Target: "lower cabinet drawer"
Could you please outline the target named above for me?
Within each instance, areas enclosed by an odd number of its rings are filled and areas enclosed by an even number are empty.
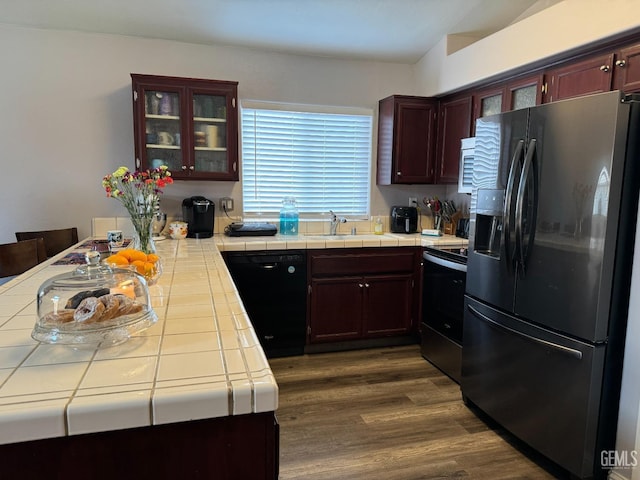
[[[391,252],[383,248],[376,248],[373,252],[353,252],[347,253],[343,252],[315,253],[311,254],[310,269],[313,276],[359,275],[393,273],[398,272],[413,272],[415,267],[415,249],[407,248],[402,251],[396,250]]]
[[[421,353],[424,358],[428,360],[435,366],[458,383],[460,384],[462,355],[462,347],[446,336],[435,330],[422,322],[421,327]]]

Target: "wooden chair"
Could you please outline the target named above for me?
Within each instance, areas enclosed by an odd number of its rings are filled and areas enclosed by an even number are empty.
[[[76,227],[62,229],[41,231],[19,232],[15,232],[16,238],[19,241],[37,238],[43,238],[47,257],[51,257],[77,243],[78,241],[78,233]]]
[[[0,245],[0,278],[18,275],[47,259],[43,238],[37,238],[18,242]]]

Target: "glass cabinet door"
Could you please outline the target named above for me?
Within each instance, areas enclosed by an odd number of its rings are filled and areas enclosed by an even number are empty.
[[[473,96],[474,100],[472,126],[472,136],[475,135],[475,123],[478,118],[500,113],[503,111],[505,94],[505,87],[501,85],[499,86],[493,87],[474,92]]]
[[[495,95],[487,97],[481,99],[480,117],[496,114],[502,112],[502,100],[504,94],[500,93]]]
[[[523,78],[510,82],[507,91],[507,104],[508,110],[514,110],[531,107],[542,103],[543,74],[537,75]]]
[[[181,107],[180,94],[175,92],[156,90],[145,90],[144,95],[145,107],[145,157],[149,168],[155,168],[165,164],[171,171],[178,171],[182,170],[183,160],[182,150]]]
[[[226,96],[206,94],[193,94],[193,126],[191,130],[193,134],[194,157],[192,169],[198,172],[229,172],[229,158],[227,146],[227,106]]]
[[[535,106],[538,90],[537,84],[527,86],[516,88],[512,90],[512,108],[513,110]]]

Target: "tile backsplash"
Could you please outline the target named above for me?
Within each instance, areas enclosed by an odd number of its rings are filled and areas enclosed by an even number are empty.
[[[94,217],[92,220],[92,236],[100,238],[106,236],[108,230],[122,230],[125,237],[130,238],[133,234],[133,225],[128,217]],[[357,234],[369,234],[374,232],[375,223],[378,216],[382,220],[384,232],[389,232],[389,213],[378,215],[373,215],[369,220],[349,220],[345,223],[338,224],[338,232],[345,234],[352,233],[352,229],[355,228]],[[299,234],[329,234],[329,220],[307,220],[301,219],[299,222]],[[235,220],[225,216],[215,217],[214,224],[214,233],[222,234],[227,226]],[[429,229],[433,228],[433,220],[431,216],[421,213],[419,220],[418,229]],[[181,218],[167,217],[167,225],[163,233],[167,235],[169,223],[176,220],[181,220]],[[279,221],[269,221],[277,226]],[[246,222],[259,221],[257,220],[248,220]]]

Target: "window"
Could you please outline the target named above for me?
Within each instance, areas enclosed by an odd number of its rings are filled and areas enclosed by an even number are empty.
[[[329,209],[341,215],[368,217],[371,155],[372,110],[273,104],[244,101],[241,108],[243,212],[245,216],[276,215],[282,206],[283,197],[295,196],[301,218],[328,213]]]

